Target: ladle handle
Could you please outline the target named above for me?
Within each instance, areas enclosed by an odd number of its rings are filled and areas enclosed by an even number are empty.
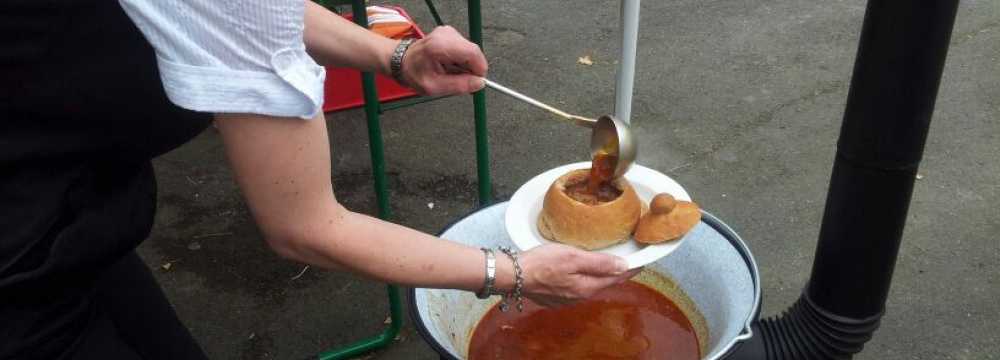
[[[534,99],[523,94],[487,79],[483,78],[485,85],[504,94],[550,112],[568,120],[573,121],[579,125],[591,128],[596,124],[596,120],[567,113],[563,111]]]

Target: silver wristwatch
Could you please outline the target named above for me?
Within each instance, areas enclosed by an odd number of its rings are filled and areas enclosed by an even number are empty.
[[[390,60],[390,66],[391,76],[399,83],[403,84],[402,71],[403,59],[408,48],[415,40],[410,38],[401,41],[394,50]]]
[[[486,274],[484,280],[484,284],[482,289],[476,293],[477,298],[482,299],[486,299],[496,294],[494,287],[496,278],[496,259],[493,249],[483,248],[481,250],[484,252],[486,260]]]

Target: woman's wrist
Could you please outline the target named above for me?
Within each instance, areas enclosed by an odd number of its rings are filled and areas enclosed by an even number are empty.
[[[515,281],[515,271],[513,262],[511,258],[503,254],[498,251],[496,258],[496,274],[494,288],[500,292],[508,293],[514,289]]]
[[[392,75],[392,61],[393,55],[401,41],[393,39],[381,38],[385,41],[380,41],[376,48],[378,60],[375,71],[383,75],[390,76]]]
[[[403,72],[403,64],[409,48],[415,41],[414,39],[404,39],[397,44],[390,59],[390,65],[391,77],[399,83],[406,86],[408,82],[404,79]]]

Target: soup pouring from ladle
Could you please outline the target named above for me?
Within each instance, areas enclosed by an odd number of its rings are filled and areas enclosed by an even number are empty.
[[[632,135],[629,125],[610,115],[604,115],[596,119],[589,118],[565,112],[506,87],[484,78],[486,86],[509,96],[555,114],[578,125],[592,129],[591,142],[591,156],[602,154],[606,155],[613,159],[614,167],[613,178],[618,178],[625,174],[634,161],[637,151],[637,145]]]

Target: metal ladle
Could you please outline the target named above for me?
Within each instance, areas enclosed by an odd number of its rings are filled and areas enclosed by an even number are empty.
[[[630,129],[629,125],[610,115],[603,115],[598,120],[568,113],[548,105],[490,80],[483,78],[486,86],[507,95],[557,115],[578,125],[592,129],[591,140],[591,156],[603,153],[611,156],[614,160],[614,178],[618,178],[625,174],[634,162],[637,151],[637,146]]]

